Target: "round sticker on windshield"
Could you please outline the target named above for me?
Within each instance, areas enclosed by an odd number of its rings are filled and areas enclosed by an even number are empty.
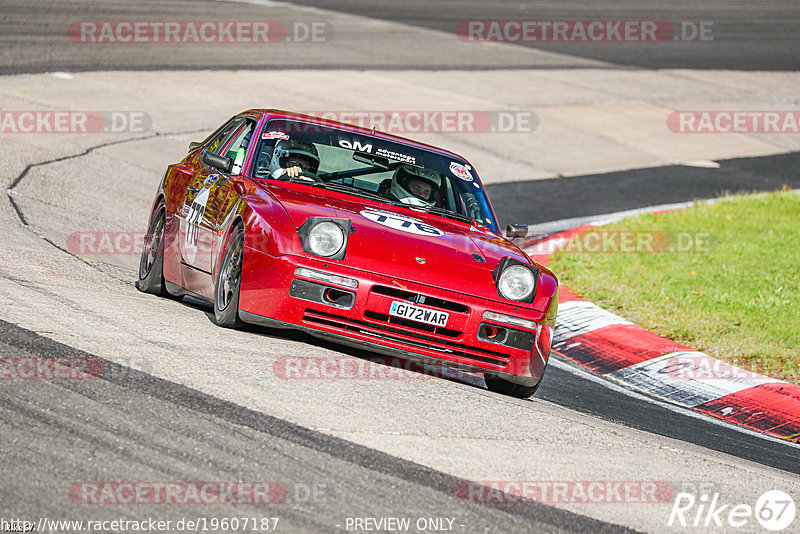
[[[473,182],[473,177],[470,171],[470,167],[455,162],[451,162],[449,168],[453,175],[462,180],[469,182]]]
[[[425,223],[418,219],[388,211],[366,210],[362,210],[359,214],[370,220],[386,227],[412,234],[427,236],[441,236],[445,233],[433,225]]]

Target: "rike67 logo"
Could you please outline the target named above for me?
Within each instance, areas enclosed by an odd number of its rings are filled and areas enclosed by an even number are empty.
[[[796,513],[796,505],[791,496],[780,490],[770,490],[760,496],[754,506],[744,503],[734,505],[721,501],[719,492],[710,496],[703,493],[698,499],[691,493],[677,493],[667,525],[671,527],[675,526],[708,529],[718,527],[726,531],[732,528],[739,528],[752,523],[753,518],[766,530],[775,532],[782,531],[793,523]]]

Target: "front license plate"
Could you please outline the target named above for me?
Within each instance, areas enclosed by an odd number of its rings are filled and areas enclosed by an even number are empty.
[[[437,326],[446,326],[449,317],[449,313],[420,307],[410,303],[401,301],[393,301],[389,310],[390,315]]]

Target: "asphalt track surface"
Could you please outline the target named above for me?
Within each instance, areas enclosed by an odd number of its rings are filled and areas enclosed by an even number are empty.
[[[4,512],[14,509],[18,516],[36,517],[43,511],[78,518],[74,508],[53,509],[51,503],[61,501],[58,489],[67,480],[101,480],[109,473],[143,474],[145,480],[188,480],[263,481],[265,472],[286,488],[285,499],[257,510],[260,517],[279,517],[279,531],[315,533],[333,530],[333,523],[344,525],[347,517],[371,516],[402,517],[410,513],[422,517],[449,517],[473,532],[486,532],[501,524],[508,531],[625,533],[629,530],[538,503],[485,505],[462,503],[456,495],[461,479],[275,418],[104,360],[102,375],[91,380],[35,381],[0,389],[0,418],[6,426],[7,436],[0,447],[4,462],[15,466],[13,475],[21,490],[3,495]],[[86,354],[0,320],[0,356],[50,358],[58,357],[91,358]],[[165,507],[158,519],[177,521],[185,516],[251,516],[252,506]],[[91,513],[94,519],[115,519],[124,507],[111,504]],[[75,449],[85,451],[76,466],[72,453]],[[33,436],[47,436],[47,440],[29,439]]]
[[[463,60],[434,52],[414,68],[440,70],[469,67],[478,70],[574,67],[573,57],[582,57],[602,64],[650,69],[668,68],[758,70],[797,70],[800,65],[800,5],[792,0],[776,1],[768,3],[731,0],[716,2],[696,2],[688,0],[666,4],[657,0],[608,0],[601,2],[553,2],[425,0],[404,1],[302,0],[294,3],[436,30],[453,37],[459,22],[467,19],[548,20],[664,20],[672,24],[712,22],[712,39],[645,43],[530,43],[520,45],[563,54],[564,61],[541,65],[512,58],[501,62],[481,62],[478,55]],[[257,52],[258,48],[225,49],[195,46],[193,50],[174,48],[163,54],[152,47],[140,52],[125,43],[106,47],[70,42],[65,30],[74,21],[118,20],[263,20],[263,6],[276,6],[281,2],[250,0],[251,6],[193,0],[145,1],[133,3],[86,3],[75,0],[40,2],[7,0],[0,4],[3,13],[0,58],[0,73],[46,72],[56,65],[65,70],[250,69],[303,67],[334,69],[349,68],[392,69],[409,67],[403,53],[387,54],[386,58],[368,59],[357,55],[334,57],[309,50],[309,54],[274,55]],[[330,27],[337,40],[351,38],[348,27]],[[420,44],[398,41],[398,50]],[[314,20],[327,18],[322,14]]]
[[[63,486],[77,480],[259,480],[267,472],[273,480],[287,480],[290,498],[277,509],[288,532],[332,531],[332,519],[353,516],[452,516],[463,522],[470,532],[494,531],[615,532],[626,529],[546,505],[467,506],[453,496],[460,478],[211,396],[194,389],[105,361],[106,374],[94,381],[33,381],[0,384],[0,419],[11,438],[0,443],[3,462],[14,483],[0,486],[3,510],[35,517],[45,509],[63,517],[85,515],[87,511],[58,504]],[[520,7],[520,2],[467,3],[454,14],[453,2],[386,3],[349,2],[298,2],[446,31],[465,18],[658,18],[673,20],[713,20],[720,38],[697,54],[698,43],[679,43],[653,51],[644,45],[623,45],[583,50],[579,45],[540,45],[545,49],[633,67],[718,68],[796,70],[798,65],[797,3],[776,3],[766,17],[756,4],[723,3],[710,6],[689,1],[667,13],[657,3],[595,3]],[[797,154],[727,160],[717,169],[666,167],[548,180],[493,185],[488,188],[501,220],[528,224],[716,196],[721,192],[798,187]],[[621,393],[562,366],[551,365],[537,398],[595,417],[699,446],[791,473],[800,474],[797,448]],[[58,2],[51,4],[16,4],[13,17],[24,11],[26,20],[49,20],[49,24],[17,26],[16,34],[4,32],[0,68],[2,74],[59,70],[230,68],[284,68],[275,62],[258,65],[207,56],[204,64],[193,57],[131,57],[132,51],[119,48],[106,55],[55,46],[48,36],[63,33],[63,21],[75,19],[74,3]],[[0,320],[0,355],[51,357],[55,355],[87,356],[82,352]],[[232,516],[233,509],[205,507],[164,510],[164,519],[194,514]],[[216,3],[169,2],[162,11],[178,20],[186,8],[217,10]],[[128,16],[160,16],[151,5],[127,5]],[[523,194],[549,199],[534,210],[515,201]],[[311,486],[326,488],[324,498],[305,500],[296,495]],[[278,334],[284,338],[312,346],[331,347],[304,335]],[[94,519],[117,517],[120,509],[97,507],[90,512]],[[91,17],[99,20],[119,12],[120,6],[113,3]],[[438,59],[420,68],[447,68],[446,62]],[[344,354],[359,357],[364,354],[334,347]],[[19,217],[26,214],[15,204]]]
[[[298,4],[310,5],[454,33],[462,20],[665,20],[679,27],[681,22],[698,23],[702,21],[711,22],[713,40],[674,40],[665,44],[641,43],[604,43],[600,46],[594,43],[525,43],[521,45],[618,64],[649,69],[677,68],[686,69],[795,70],[800,66],[800,6],[793,1],[770,2],[767,10],[761,2],[724,1],[720,2],[661,2],[657,0],[634,0],[587,2],[527,2],[516,0],[500,0],[491,2],[443,0],[417,0],[409,2],[346,0],[298,0]],[[691,35],[687,24],[686,37]]]
[[[665,20],[680,28],[680,22],[698,23],[702,21],[711,22],[712,40],[674,40],[667,43],[603,43],[600,47],[593,43],[525,43],[521,45],[623,65],[648,69],[673,68],[759,70],[797,70],[800,65],[800,5],[792,1],[762,3],[731,0],[715,2],[632,0],[529,2],[517,0],[495,0],[491,2],[446,0],[414,0],[409,2],[348,0],[298,0],[297,4],[309,5],[455,33],[460,21],[467,20]],[[686,37],[691,35],[687,24]]]

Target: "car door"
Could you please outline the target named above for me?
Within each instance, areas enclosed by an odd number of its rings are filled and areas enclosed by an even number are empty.
[[[181,212],[181,262],[184,268],[184,279],[189,289],[210,298],[208,287],[211,280],[211,270],[215,228],[213,228],[209,217],[206,213],[213,188],[224,176],[222,170],[203,161],[201,156],[200,167],[188,185]],[[235,119],[214,138],[202,151],[218,156],[227,148],[244,123],[244,119]]]
[[[216,252],[210,255],[210,269],[213,274],[216,265],[214,261],[218,260],[222,227],[226,217],[232,206],[229,201],[234,181],[243,172],[242,167],[249,144],[256,126],[256,121],[248,118],[236,131],[226,146],[219,152],[233,162],[229,173],[221,173],[209,190],[208,200],[204,214],[204,219],[202,227],[210,229],[211,248]]]

